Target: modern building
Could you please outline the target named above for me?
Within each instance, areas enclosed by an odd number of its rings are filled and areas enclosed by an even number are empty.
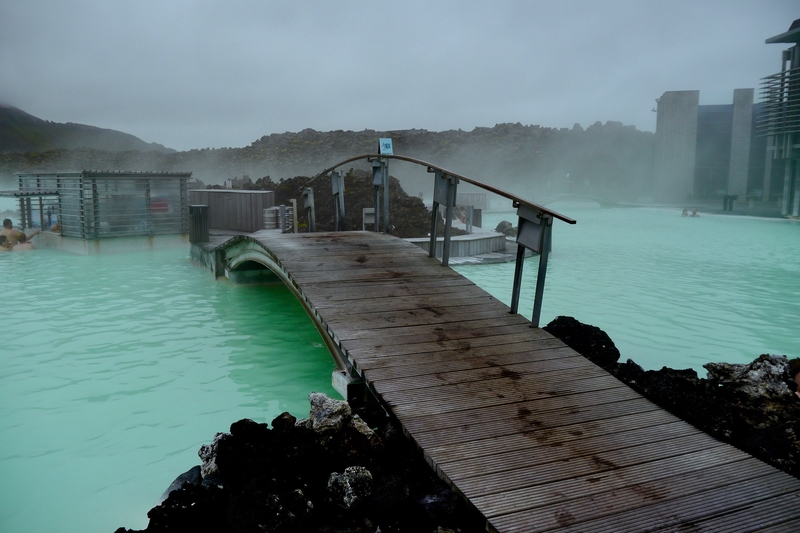
[[[767,140],[766,176],[780,175],[780,181],[764,179],[764,194],[769,196],[771,190],[777,189],[781,196],[781,211],[784,216],[800,217],[800,186],[798,174],[798,161],[800,157],[800,44],[800,19],[796,19],[792,24],[789,30],[766,40],[766,44],[790,43],[794,45],[782,52],[782,69],[779,73],[763,78],[761,85],[761,95],[764,107],[757,124],[757,134]]]
[[[674,203],[697,202],[720,202],[720,206],[731,206],[733,200],[744,201],[748,199],[770,199],[763,194],[765,149],[766,143],[757,137],[755,127],[762,108],[761,104],[754,104],[754,88],[734,89],[733,103],[721,105],[699,105],[699,91],[667,91],[658,100],[654,159],[653,190],[655,200],[662,202]]]

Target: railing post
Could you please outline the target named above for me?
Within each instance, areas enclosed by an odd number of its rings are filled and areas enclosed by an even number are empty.
[[[316,232],[315,219],[314,197],[312,188],[308,187],[304,188],[302,194],[304,202],[304,207],[308,223],[308,229],[310,233]]]
[[[190,243],[195,244],[204,243],[209,241],[208,214],[208,205],[189,205],[190,224],[189,231],[189,239]]]
[[[334,204],[335,231],[345,231],[346,229],[345,207],[344,198],[344,189],[345,191],[343,172],[342,170],[336,170],[331,173],[331,181]]]
[[[449,266],[450,237],[451,233],[453,209],[455,205],[456,193],[458,178],[444,174],[441,170],[435,169],[435,173],[433,212],[433,217],[437,217],[438,213],[438,206],[444,204],[446,209],[442,261],[443,266]],[[435,255],[436,231],[436,219],[432,222],[431,243],[431,253]]]
[[[375,232],[380,232],[380,214],[381,210],[380,201],[380,186],[382,182],[382,176],[380,171],[381,167],[380,161],[374,158],[371,162],[372,166],[373,178],[374,202],[374,218],[375,222],[374,229]]]
[[[545,224],[543,229],[542,246],[539,258],[539,263],[532,318],[532,327],[539,327],[545,280],[549,255],[551,250],[552,228],[552,222],[553,220],[551,216],[546,216]]]
[[[434,258],[435,256],[437,240],[437,234],[439,203],[434,200],[432,206],[432,210],[430,232],[429,257]]]
[[[375,231],[388,233],[388,211],[389,201],[388,178],[388,164],[386,160],[382,158],[377,158],[371,161],[373,173],[375,221]]]
[[[517,238],[518,247],[517,254],[517,263],[515,267],[515,275],[512,290],[512,300],[511,313],[517,313],[524,260],[524,248],[530,249],[535,253],[539,253],[539,265],[531,324],[532,328],[539,326],[548,258],[551,247],[552,216],[548,214],[519,204],[517,211],[519,219]]]
[[[382,177],[383,199],[383,210],[382,212],[383,220],[382,224],[384,233],[390,233],[389,218],[389,182],[388,161],[384,159],[381,160],[382,166]]]

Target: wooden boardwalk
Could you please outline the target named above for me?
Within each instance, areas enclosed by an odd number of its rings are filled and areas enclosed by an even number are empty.
[[[313,310],[313,314],[388,409],[392,412],[438,474],[474,505],[487,521],[487,530],[502,532],[718,532],[793,531],[800,527],[800,481],[705,434],[654,405],[543,330],[531,328],[528,319],[509,313],[509,308],[448,267],[400,239],[373,233],[355,232],[284,235],[274,231],[260,231],[245,239],[250,256],[259,248]],[[235,262],[235,249],[226,260]]]

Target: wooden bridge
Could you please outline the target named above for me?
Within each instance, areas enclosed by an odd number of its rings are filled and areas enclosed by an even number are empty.
[[[357,232],[282,234],[278,231],[260,231],[246,236],[209,238],[209,242],[193,244],[193,256],[221,276],[256,272],[265,267],[279,276],[303,303],[335,356],[353,377],[358,377],[396,418],[435,471],[485,517],[487,530],[502,532],[718,532],[793,531],[800,527],[800,481],[730,446],[720,442],[657,407],[546,332],[539,329],[450,268],[401,239],[377,233]]]

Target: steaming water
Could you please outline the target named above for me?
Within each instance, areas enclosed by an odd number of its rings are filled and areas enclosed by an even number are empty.
[[[197,448],[243,416],[267,422],[284,410],[300,416],[308,411],[307,395],[312,389],[333,394],[329,382],[333,364],[315,329],[289,291],[282,286],[246,287],[213,281],[207,271],[191,264],[185,251],[83,257],[40,250],[30,254],[0,254],[6,327],[0,352],[0,526],[2,533],[53,532],[113,532],[118,526],[145,528],[147,512],[176,475],[198,463]],[[541,323],[563,313],[605,329],[624,354],[648,368],[700,366],[710,360],[745,362],[764,352],[800,355],[800,337],[794,333],[800,311],[800,224],[791,221],[714,216],[682,219],[678,211],[647,209],[605,209],[563,205],[553,207],[579,220],[575,227],[556,222]],[[509,302],[513,263],[457,268],[503,301]],[[530,316],[536,269],[536,258],[527,260],[520,311]],[[488,214],[486,227],[513,214]]]
[[[558,315],[572,316],[606,331],[622,353],[622,361],[630,357],[645,368],[693,368],[704,376],[703,364],[710,361],[749,362],[762,353],[786,354],[791,357],[800,356],[800,336],[797,332],[800,311],[800,221],[702,214],[696,218],[680,216],[680,210],[664,209],[605,208],[554,204],[551,208],[579,220],[574,227],[555,220],[553,232],[553,251],[549,260],[541,319],[542,326]],[[458,271],[509,305],[514,263],[457,267]],[[521,313],[531,318],[538,259],[526,259],[520,307]],[[493,213],[485,218],[484,227],[493,228],[501,219],[516,222],[515,213]]]

